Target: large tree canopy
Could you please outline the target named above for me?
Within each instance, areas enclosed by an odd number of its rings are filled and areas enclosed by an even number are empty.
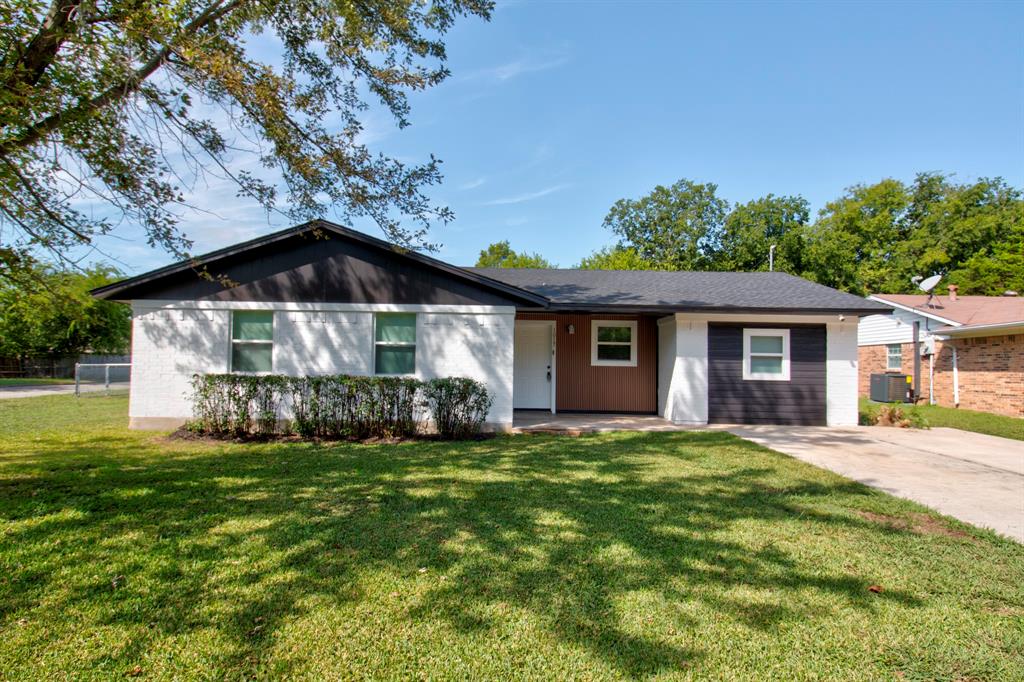
[[[1008,289],[1020,289],[1024,275],[1017,266],[1024,251],[1024,201],[1019,190],[1012,188],[1001,179],[984,178],[959,185],[943,174],[921,173],[908,185],[890,178],[871,185],[857,185],[824,207],[808,232],[804,274],[822,283],[859,294],[876,292],[899,293],[914,292],[913,276],[946,275],[945,284],[959,284],[961,293],[997,295]]]
[[[480,251],[479,257],[476,263],[476,267],[506,268],[554,268],[552,264],[537,253],[517,252],[511,248],[509,241],[505,240],[500,242],[492,243],[486,248]]]
[[[1024,293],[1024,199],[1021,192],[1000,178],[984,178],[961,184],[945,173],[921,173],[909,184],[893,179],[849,187],[841,196],[825,205],[811,223],[808,203],[803,197],[770,195],[734,206],[715,196],[716,185],[681,180],[670,187],[659,186],[642,199],[616,201],[603,223],[619,237],[619,242],[582,259],[579,268],[758,271],[768,269],[770,246],[775,245],[775,269],[798,275],[856,294],[916,292],[913,276],[944,275],[944,285],[957,284],[963,294],[999,295],[1008,289]]]
[[[421,246],[431,222],[451,219],[448,209],[433,206],[421,189],[440,180],[437,159],[413,166],[372,153],[359,140],[361,114],[374,99],[390,110],[400,126],[407,125],[407,92],[432,87],[447,76],[442,36],[460,15],[490,16],[492,0],[147,0],[7,0],[0,7],[0,273],[25,266],[29,254],[42,248],[59,257],[107,232],[126,219],[144,227],[150,243],[183,255],[190,244],[177,228],[187,189],[211,173],[234,180],[240,193],[269,210],[282,210],[295,221],[320,216],[332,209],[347,218],[368,217],[376,222],[391,240]],[[251,45],[257,37],[264,46],[262,53]]]
[[[665,269],[656,263],[641,257],[634,247],[617,245],[610,247],[604,247],[583,258],[575,268],[579,269],[606,270],[654,270]]]
[[[633,248],[642,260],[659,264],[666,269],[687,270],[701,270],[710,268],[718,248],[722,225],[728,208],[728,202],[716,196],[717,185],[711,184],[699,184],[682,178],[670,187],[658,186],[649,194],[639,199],[620,199],[610,209],[603,224],[620,238],[621,245]]]
[[[0,356],[74,355],[87,350],[103,353],[126,353],[130,338],[130,309],[125,304],[95,299],[89,293],[91,289],[116,281],[122,274],[107,266],[94,266],[85,271],[64,271],[33,262],[29,267],[31,271],[19,270],[19,276],[0,280]]]
[[[714,258],[714,267],[719,270],[740,271],[768,271],[770,262],[769,256],[770,246],[776,246],[773,269],[799,275],[803,269],[804,231],[808,222],[810,212],[808,202],[801,196],[778,197],[769,195],[732,208],[726,218],[719,245]]]

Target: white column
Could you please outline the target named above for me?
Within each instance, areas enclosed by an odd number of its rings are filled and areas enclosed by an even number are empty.
[[[839,426],[854,425],[858,424],[858,362],[857,329],[858,318],[854,317],[841,322],[827,323],[826,397],[827,401],[827,422],[829,426]]]
[[[667,393],[664,401],[663,416],[677,424],[704,425],[708,420],[708,321],[683,319],[676,317],[675,324],[675,358]]]

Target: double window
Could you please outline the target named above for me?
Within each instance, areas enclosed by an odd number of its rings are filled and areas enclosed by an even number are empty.
[[[887,344],[887,365],[886,367],[887,371],[900,371],[902,367],[902,344]]]
[[[597,366],[637,366],[637,321],[593,320],[591,327],[591,364]]]
[[[231,372],[255,373],[271,372],[273,368],[273,311],[232,311]]]
[[[406,375],[415,373],[416,339],[416,313],[376,313],[375,320],[374,373],[378,375]]]
[[[790,335],[788,329],[743,329],[743,380],[789,381],[790,377]]]

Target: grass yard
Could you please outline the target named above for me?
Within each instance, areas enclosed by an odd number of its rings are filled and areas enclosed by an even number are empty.
[[[914,408],[917,412],[924,416],[930,427],[946,427],[1024,441],[1024,419],[983,412],[923,404]],[[875,403],[865,398],[860,398],[860,412],[878,409],[880,403]]]
[[[481,679],[1024,680],[1024,547],[720,432],[509,437],[464,444],[207,444],[126,431],[126,397],[53,397],[0,401],[0,679]]]
[[[73,384],[74,379],[58,378],[24,378],[0,377],[0,387],[9,386],[33,386],[50,385]]]

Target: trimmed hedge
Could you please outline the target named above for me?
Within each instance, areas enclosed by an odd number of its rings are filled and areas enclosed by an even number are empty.
[[[467,378],[441,378],[423,382],[414,378],[335,375],[300,377],[273,375],[206,374],[194,376],[192,382],[193,419],[188,426],[191,431],[218,436],[269,436],[293,431],[304,438],[339,438],[410,437],[416,435],[421,425],[417,417],[420,409],[426,410],[442,438],[469,438],[479,433],[493,400],[483,383]],[[285,406],[291,407],[291,421],[283,418]]]
[[[493,398],[482,384],[471,378],[436,378],[426,383],[424,392],[428,408],[439,434],[445,439],[463,439],[471,437],[479,432],[493,402]]]

